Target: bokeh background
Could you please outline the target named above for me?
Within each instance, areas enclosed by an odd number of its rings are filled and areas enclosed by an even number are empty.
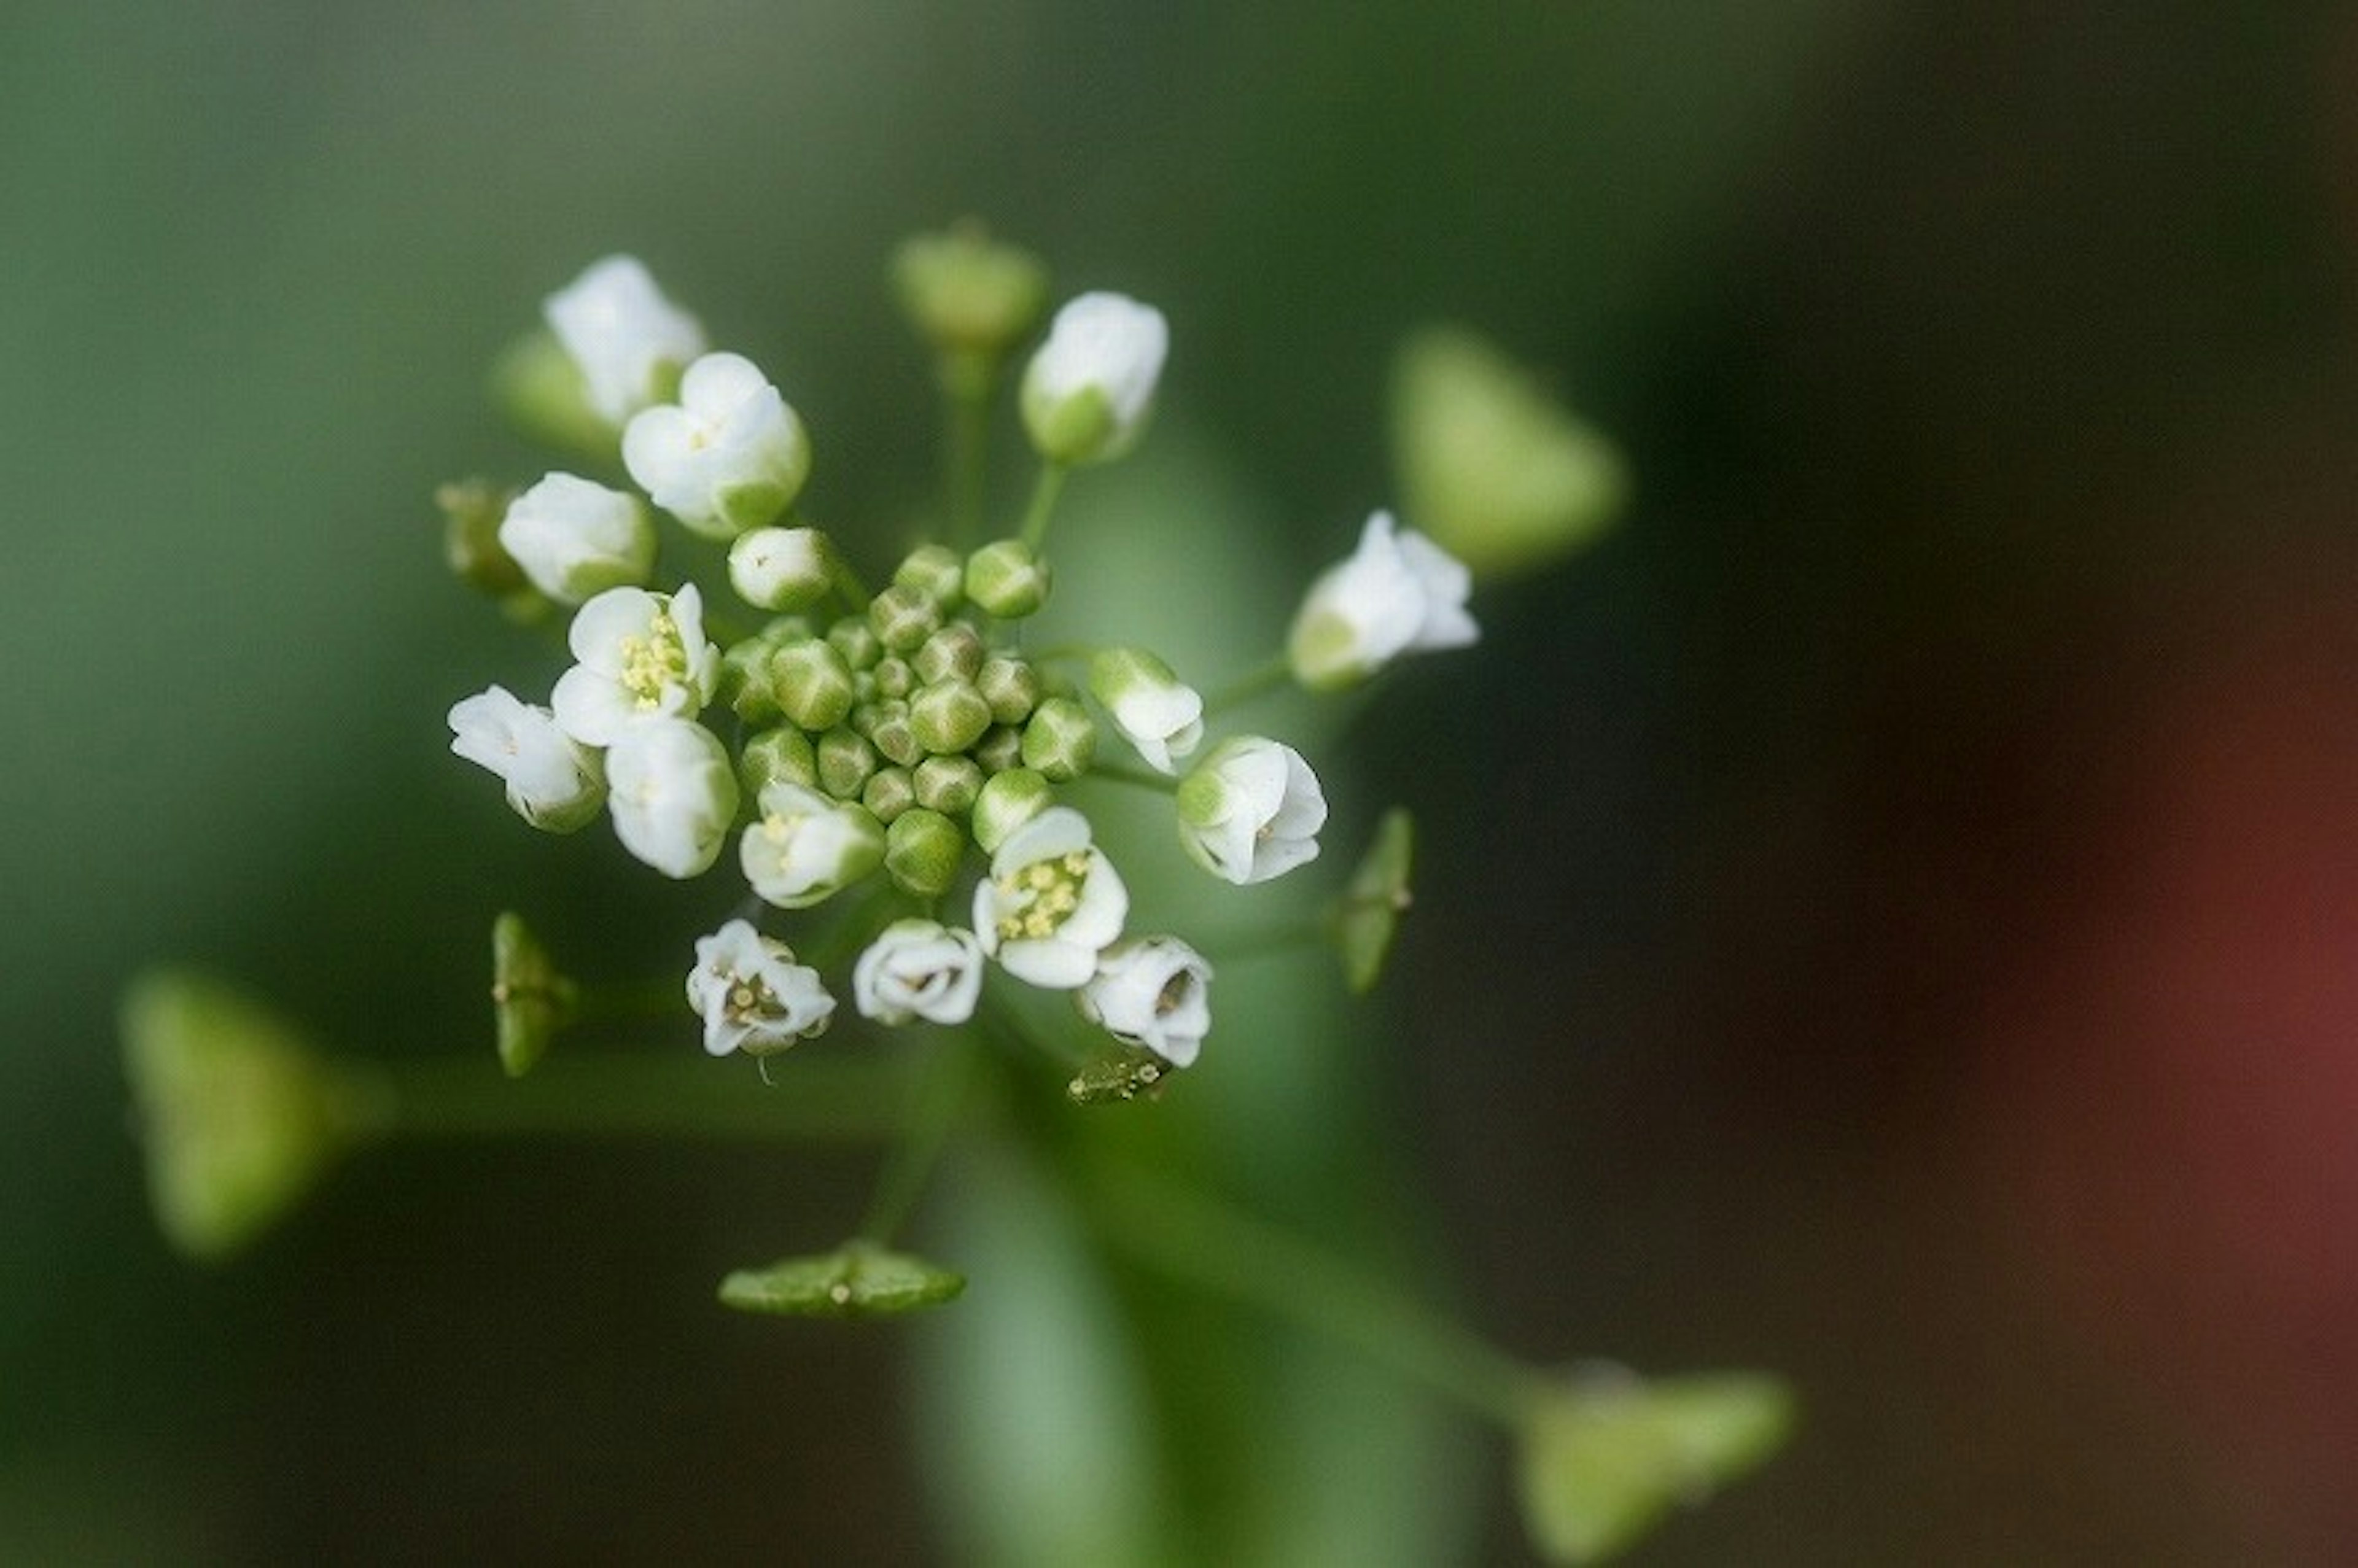
[[[645,1145],[403,1147],[362,1162],[290,1229],[226,1270],[182,1265],[148,1227],[113,1038],[116,988],[155,957],[200,959],[264,988],[339,1047],[390,1056],[480,1050],[482,926],[522,887],[556,937],[665,971],[700,907],[514,826],[441,748],[447,703],[514,667],[514,640],[443,577],[428,496],[447,476],[536,471],[489,413],[483,370],[549,287],[627,248],[779,378],[817,432],[826,505],[892,528],[925,502],[935,433],[880,267],[899,236],[971,212],[1050,255],[1065,287],[1119,287],[1163,305],[1178,342],[1155,439],[1293,581],[1387,497],[1384,377],[1405,330],[1455,319],[1505,342],[1626,444],[1639,481],[1622,529],[1579,561],[1485,597],[1480,653],[1405,676],[1336,762],[1355,798],[1413,801],[1430,828],[1417,910],[1359,1080],[1460,1310],[1520,1355],[1788,1372],[1808,1412],[1790,1454],[1643,1549],[1648,1563],[2334,1563],[2358,1551],[2358,403],[2352,330],[2358,14],[2336,5],[1566,5],[552,4],[349,7],[19,5],[0,22],[0,468],[8,497],[0,868],[13,897],[0,988],[0,1554],[13,1561],[933,1560],[900,1336],[735,1320],[708,1304],[713,1273],[862,1200],[866,1158]],[[1497,1444],[1469,1430],[1472,1559],[1522,1562]]]

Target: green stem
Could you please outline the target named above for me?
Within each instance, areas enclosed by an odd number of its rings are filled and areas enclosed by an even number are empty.
[[[1240,705],[1284,686],[1292,677],[1290,658],[1282,654],[1234,680],[1205,700],[1204,711],[1206,718]]]
[[[1019,535],[1022,543],[1036,554],[1042,546],[1055,506],[1068,471],[1065,465],[1051,460],[1044,460]]]
[[[952,545],[962,551],[970,549],[980,533],[986,503],[990,374],[987,372],[943,377],[946,405],[946,501]]]
[[[1088,770],[1087,777],[1152,791],[1167,796],[1175,795],[1178,788],[1178,780],[1151,771],[1118,763],[1093,763]]]
[[[1542,1383],[1541,1375],[1457,1325],[1423,1308],[1379,1281],[1287,1232],[1141,1171],[1109,1162],[1092,1173],[1087,1189],[1103,1238],[1135,1260],[1157,1271],[1344,1342],[1471,1409],[1511,1426],[1524,1421]]]
[[[390,1103],[386,1130],[415,1137],[470,1138],[557,1135],[588,1137],[827,1140],[863,1140],[890,1135],[905,1126],[907,1067],[888,1059],[811,1056],[777,1065],[774,1088],[750,1080],[744,1064],[600,1054],[552,1057],[523,1080],[508,1080],[489,1057],[447,1057],[381,1064]]]
[[[945,1042],[934,1054],[915,1089],[907,1129],[892,1153],[856,1239],[881,1249],[888,1245],[915,1205],[947,1141],[965,1100],[975,1053],[972,1043],[962,1035]]]
[[[851,614],[862,614],[868,610],[871,595],[858,573],[828,534],[820,529],[818,536],[823,556],[834,591]]]

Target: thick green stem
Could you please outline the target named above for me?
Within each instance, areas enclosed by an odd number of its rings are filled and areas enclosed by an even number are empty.
[[[1283,1230],[1234,1211],[1194,1191],[1116,1163],[1092,1172],[1087,1195],[1104,1239],[1148,1268],[1346,1343],[1473,1410],[1512,1426],[1525,1420],[1543,1382],[1540,1374],[1459,1326],[1407,1299],[1391,1287]]]
[[[774,1082],[768,1089],[752,1078],[750,1064],[615,1054],[557,1054],[521,1080],[506,1079],[487,1055],[380,1063],[389,1101],[385,1130],[414,1137],[499,1138],[555,1135],[581,1137],[822,1140],[864,1140],[892,1135],[908,1124],[907,1066],[895,1060],[809,1056],[773,1065]]]

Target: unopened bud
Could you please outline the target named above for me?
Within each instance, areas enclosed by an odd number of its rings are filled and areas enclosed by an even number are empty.
[[[765,611],[784,611],[806,610],[823,600],[833,582],[825,538],[810,527],[762,527],[738,536],[729,550],[729,572],[732,589],[748,603]]]
[[[878,593],[869,605],[868,621],[883,648],[894,653],[910,654],[942,624],[941,606],[922,591],[896,583]]]
[[[783,713],[806,730],[816,734],[839,725],[849,712],[855,695],[851,672],[838,651],[828,642],[812,637],[778,648],[770,660],[770,672],[775,699]]]
[[[963,816],[971,809],[985,780],[983,769],[968,756],[928,756],[914,768],[914,780],[918,804],[953,817]]]
[[[963,753],[985,734],[992,722],[990,707],[974,687],[961,680],[942,680],[920,688],[910,703],[910,723],[917,740],[928,752],[939,755]]]
[[[820,734],[816,747],[817,765],[820,787],[839,800],[858,799],[868,780],[880,764],[877,752],[869,741],[849,728],[836,728]]]
[[[994,773],[985,782],[969,814],[969,826],[979,847],[987,853],[993,853],[1011,834],[1053,804],[1053,792],[1045,776],[1033,769],[1016,767]]]
[[[893,585],[907,588],[932,600],[946,616],[957,609],[963,599],[963,561],[957,553],[942,545],[924,545],[912,551],[894,571]]]
[[[992,616],[1003,620],[1020,619],[1034,613],[1046,602],[1053,582],[1048,563],[1038,559],[1030,546],[1016,539],[1001,539],[983,546],[968,559],[964,587],[968,600]]]
[[[902,811],[891,823],[886,833],[885,869],[896,885],[915,896],[933,899],[946,893],[956,881],[965,851],[967,838],[954,822],[941,813],[918,806]]]
[[[881,768],[870,776],[861,792],[860,802],[881,822],[890,825],[917,803],[913,776],[908,767],[894,765]]]
[[[1077,699],[1053,696],[1041,702],[1022,729],[1022,757],[1024,766],[1037,771],[1050,781],[1064,783],[1087,772],[1094,759],[1097,734],[1096,724]]]
[[[912,662],[916,675],[926,683],[952,679],[972,682],[985,661],[981,637],[971,626],[960,622],[949,623],[930,635],[915,653]]]

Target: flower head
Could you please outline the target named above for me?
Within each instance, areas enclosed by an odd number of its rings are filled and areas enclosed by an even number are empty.
[[[696,943],[697,962],[686,979],[687,1000],[703,1019],[705,1049],[716,1057],[738,1050],[755,1056],[772,1054],[825,1030],[836,1005],[815,969],[799,964],[786,944],[759,935],[749,922],[735,918]]]
[[[1123,943],[1100,956],[1096,974],[1081,988],[1075,1000],[1083,1014],[1123,1043],[1150,1050],[1177,1067],[1193,1064],[1210,1026],[1208,987],[1213,975],[1209,964],[1187,944],[1174,936],[1157,935]]]
[[[616,428],[663,395],[669,377],[705,351],[706,343],[700,323],[664,297],[644,265],[632,256],[615,255],[599,261],[544,303],[544,318],[582,374],[590,405]]]
[[[630,474],[660,505],[698,534],[724,541],[776,520],[799,492],[810,471],[810,450],[800,419],[753,362],[734,353],[716,352],[697,359],[681,378],[678,403],[646,407],[631,418],[622,435],[622,453]]]
[[[1100,651],[1091,661],[1089,676],[1090,693],[1104,706],[1118,730],[1150,766],[1165,774],[1174,772],[1174,760],[1190,754],[1203,739],[1203,697],[1192,687],[1179,681],[1163,660],[1135,647],[1116,647]]]
[[[1037,449],[1053,462],[1076,464],[1115,458],[1129,449],[1144,427],[1167,351],[1168,331],[1163,316],[1155,308],[1118,294],[1094,291],[1073,299],[1057,311],[1047,339],[1027,366],[1020,397],[1024,422]]]
[[[1019,979],[1047,989],[1073,989],[1085,984],[1095,972],[1099,953],[1119,937],[1129,904],[1127,890],[1109,861],[1094,847],[1088,820],[1069,806],[1049,806],[1009,833],[993,855],[990,874],[977,886],[973,925],[983,949]]]
[[[1297,680],[1314,689],[1340,688],[1365,679],[1402,653],[1472,645],[1479,630],[1465,608],[1471,583],[1466,568],[1415,530],[1398,530],[1390,514],[1379,511],[1368,517],[1356,553],[1315,579],[1294,620],[1289,640],[1289,656]]]
[[[1269,881],[1317,857],[1317,837],[1328,812],[1318,781],[1305,761],[1291,747],[1266,738],[1240,737],[1221,742],[1182,783],[1177,794],[1178,826],[1184,848],[1201,866],[1231,883],[1245,885]]]
[[[575,606],[607,588],[643,585],[653,568],[657,544],[653,525],[636,497],[569,474],[554,471],[513,500],[498,527],[498,542],[541,593],[559,602]]]
[[[720,741],[700,725],[686,719],[655,719],[633,726],[619,736],[606,755],[610,808],[617,836],[633,856],[666,876],[681,880],[699,874],[714,864],[735,814],[740,795],[734,773]]]
[[[762,788],[758,800],[762,815],[740,838],[740,857],[746,877],[760,898],[782,908],[800,908],[814,904],[875,870],[883,860],[885,834],[873,815],[859,805],[839,801],[789,780],[775,780]]]
[[[889,1025],[900,1025],[918,1017],[940,1024],[964,1023],[972,1014],[979,993],[984,958],[974,933],[925,919],[904,919],[889,925],[856,961],[853,977],[854,1000],[861,1015]]]
[[[568,630],[568,643],[578,663],[560,676],[551,695],[556,721],[568,734],[590,746],[610,746],[635,723],[653,719],[693,719],[712,697],[719,674],[720,652],[704,638],[699,591],[689,583],[669,596],[630,587],[607,589],[580,607]]]
[[[454,753],[493,773],[505,784],[508,804],[532,826],[566,833],[585,825],[597,812],[606,795],[599,755],[562,732],[546,708],[526,704],[497,685],[453,705],[447,717]]]

